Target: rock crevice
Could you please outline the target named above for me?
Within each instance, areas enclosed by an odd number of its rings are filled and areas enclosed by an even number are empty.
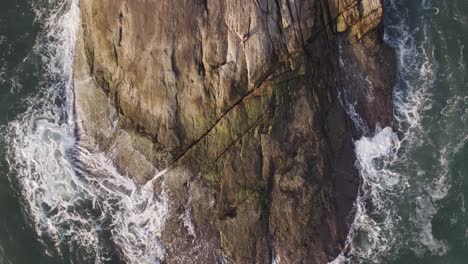
[[[76,112],[81,145],[104,152],[114,161],[117,169],[143,184],[160,169],[171,168],[155,189],[165,188],[171,200],[171,213],[162,236],[166,250],[165,263],[217,263],[221,260],[236,263],[270,263],[273,257],[281,263],[326,263],[341,251],[353,216],[351,210],[360,180],[354,165],[353,136],[359,135],[338,98],[338,93],[356,103],[356,109],[366,122],[367,132],[379,124],[391,124],[391,91],[393,79],[391,74],[393,54],[382,42],[382,5],[380,0],[224,0],[152,0],[140,1],[118,0],[80,0],[82,25],[76,50],[75,69]],[[181,212],[190,214],[194,227],[193,234],[187,229],[180,217]]]

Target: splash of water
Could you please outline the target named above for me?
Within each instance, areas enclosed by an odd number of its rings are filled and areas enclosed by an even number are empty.
[[[81,147],[75,138],[75,118],[73,108],[73,69],[74,51],[79,22],[78,0],[35,2],[36,17],[43,24],[44,30],[33,51],[41,58],[45,73],[37,95],[27,100],[28,109],[14,121],[9,124],[4,135],[8,150],[7,157],[11,170],[10,177],[13,184],[18,187],[27,215],[40,240],[46,248],[48,254],[85,263],[100,263],[120,259],[128,263],[159,263],[164,257],[164,248],[160,241],[160,237],[168,210],[167,196],[164,191],[158,196],[154,191],[155,181],[164,174],[164,170],[157,174],[154,179],[142,186],[137,185],[128,177],[119,173],[113,166],[113,162],[100,153],[92,153]]]
[[[362,179],[362,183],[355,206],[356,216],[349,233],[344,252],[331,263],[378,263],[385,259],[390,259],[398,255],[398,252],[411,250],[417,255],[422,255],[426,252],[436,255],[444,255],[449,249],[446,242],[436,239],[432,233],[432,220],[438,210],[438,203],[447,196],[450,185],[448,179],[449,158],[454,152],[451,143],[441,144],[438,153],[434,154],[432,170],[427,170],[424,163],[416,154],[433,141],[425,123],[433,106],[433,91],[439,68],[436,58],[433,38],[428,27],[431,21],[426,21],[421,28],[411,31],[408,25],[408,13],[397,6],[396,1],[389,1],[387,9],[392,13],[394,22],[386,26],[385,41],[396,49],[398,69],[397,84],[394,88],[394,116],[402,134],[400,138],[391,128],[377,129],[372,137],[363,137],[355,143],[357,163]],[[466,108],[449,103],[443,112]],[[349,110],[353,108],[344,99],[345,107],[354,117],[355,112]],[[423,1],[421,6],[425,9],[432,8],[429,1]],[[352,118],[359,128],[360,119]]]

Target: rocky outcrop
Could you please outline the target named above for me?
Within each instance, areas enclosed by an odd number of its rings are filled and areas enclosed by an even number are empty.
[[[334,0],[329,2],[332,17],[336,22],[336,31],[344,33],[337,36],[340,66],[339,71],[340,78],[338,85],[344,95],[342,100],[353,106],[353,110],[361,117],[357,122],[363,131],[372,131],[378,125],[383,126],[392,126],[393,112],[392,100],[393,84],[395,77],[396,66],[394,51],[390,48],[382,44],[383,34],[382,14],[383,14],[382,0],[355,1],[351,0],[344,1]]]
[[[171,200],[171,213],[162,236],[166,249],[165,263],[216,263],[222,260],[237,263],[270,263],[273,258],[279,263],[326,263],[342,250],[352,215],[351,211],[359,183],[355,168],[352,140],[353,126],[338,99],[340,89],[355,102],[369,128],[381,121],[391,123],[392,53],[382,45],[381,30],[382,8],[380,0],[251,0],[155,0],[137,1],[115,0],[80,0],[82,27],[76,52],[75,73],[75,94],[80,142],[89,148],[106,152],[119,170],[143,184],[161,169],[170,168],[163,181],[155,186],[155,191],[165,188]],[[187,228],[187,218],[193,223],[195,229]]]

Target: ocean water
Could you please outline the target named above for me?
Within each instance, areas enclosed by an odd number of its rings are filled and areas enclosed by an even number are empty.
[[[121,175],[102,153],[91,153],[79,145],[76,140],[74,108],[73,77],[74,50],[79,22],[78,0],[59,0],[11,2],[4,15],[8,25],[16,25],[18,13],[24,14],[30,21],[23,28],[5,27],[4,43],[12,50],[3,57],[5,68],[2,72],[2,101],[6,101],[1,130],[2,138],[2,161],[1,188],[6,190],[1,202],[0,262],[5,263],[158,263],[164,258],[164,249],[159,241],[168,207],[165,191],[158,195],[153,191],[154,181],[163,175],[164,171],[158,173],[144,186],[137,185],[127,175]],[[31,247],[31,253],[24,252]],[[23,42],[16,44],[23,37]],[[25,32],[14,32],[21,29]]]
[[[164,259],[164,248],[159,242],[169,202],[164,193],[158,196],[153,192],[152,181],[144,186],[137,186],[127,177],[118,173],[109,161],[101,153],[90,153],[78,145],[75,139],[72,80],[73,49],[79,22],[77,0],[2,0],[0,6],[0,264],[43,263],[115,263],[121,260],[127,263],[158,263]],[[385,41],[396,50],[398,59],[397,80],[394,93],[395,118],[399,126],[399,133],[389,128],[377,128],[367,136],[355,141],[357,162],[363,181],[356,204],[357,216],[352,225],[345,250],[333,263],[468,263],[468,144],[468,83],[466,78],[468,57],[468,2],[461,0],[385,0]],[[154,179],[164,176],[162,170]]]
[[[467,50],[465,46],[468,42],[468,2],[459,0],[447,1],[426,0],[416,1],[386,0],[385,5],[385,41],[396,50],[398,67],[397,80],[394,89],[394,114],[400,133],[388,128],[376,128],[374,134],[355,141],[357,164],[363,181],[356,204],[357,215],[348,237],[346,250],[333,263],[468,263],[468,219],[465,208],[468,176],[468,113]]]

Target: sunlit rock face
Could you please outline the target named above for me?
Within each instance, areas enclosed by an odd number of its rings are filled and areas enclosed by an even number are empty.
[[[145,1],[103,0],[80,0],[82,24],[75,59],[75,101],[80,142],[89,148],[105,152],[114,162],[118,169],[141,183],[145,183],[161,170],[169,168],[163,179],[156,182],[155,192],[167,191],[171,202],[171,212],[162,235],[166,263],[215,263],[222,260],[238,263],[270,263],[273,258],[279,263],[326,263],[342,250],[350,222],[353,218],[351,211],[360,180],[354,167],[353,135],[358,135],[339,100],[338,94],[356,102],[356,110],[364,119],[366,128],[372,128],[379,122],[392,124],[391,91],[393,79],[393,53],[382,44],[382,8],[380,0],[355,1],[347,0],[224,0],[149,0]]]

